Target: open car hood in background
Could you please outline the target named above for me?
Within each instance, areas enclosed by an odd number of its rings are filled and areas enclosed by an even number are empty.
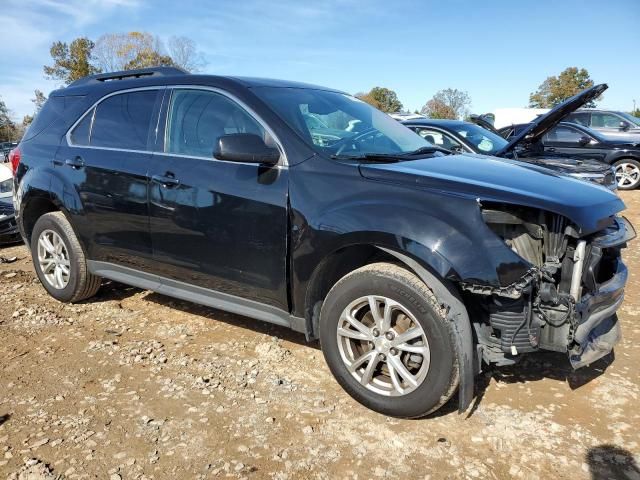
[[[536,118],[519,134],[513,137],[511,141],[503,148],[496,152],[494,156],[503,156],[513,150],[517,145],[525,143],[534,143],[540,139],[544,134],[554,127],[560,122],[569,114],[601,95],[608,87],[606,84],[599,84],[585,90],[553,108],[547,113]]]

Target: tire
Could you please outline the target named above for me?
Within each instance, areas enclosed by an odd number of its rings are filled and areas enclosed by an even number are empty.
[[[82,301],[95,295],[100,286],[101,278],[89,273],[84,252],[70,224],[62,212],[51,212],[43,215],[36,221],[31,237],[31,253],[36,273],[41,283],[51,296],[60,301],[71,303]],[[53,262],[55,267],[49,268]],[[65,274],[65,268],[58,268],[67,266]],[[54,249],[50,248],[55,244]]]
[[[382,414],[403,418],[415,418],[424,416],[435,411],[447,402],[457,388],[459,381],[459,370],[455,348],[454,330],[431,290],[413,273],[397,265],[386,263],[375,263],[353,271],[338,281],[328,294],[321,309],[319,333],[322,350],[331,372],[346,392],[363,405]],[[347,319],[346,312],[353,312],[352,317],[361,322],[359,326]],[[374,322],[372,307],[379,311],[378,322]],[[369,359],[358,366],[358,361],[367,355]],[[412,337],[418,332],[417,327],[423,329],[418,336]],[[390,313],[385,324],[387,308]],[[408,334],[412,339],[405,343]],[[407,379],[413,377],[413,384]]]
[[[640,163],[636,160],[627,158],[616,161],[613,165],[619,190],[632,190],[636,188],[640,185]]]

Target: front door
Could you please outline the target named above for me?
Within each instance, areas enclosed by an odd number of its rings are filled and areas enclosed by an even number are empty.
[[[595,138],[589,136],[579,129],[564,125],[560,125],[550,130],[543,138],[543,142],[545,153],[554,154],[558,154],[578,159],[593,159],[603,161],[608,151],[600,145]]]
[[[221,135],[235,133],[254,133],[272,141],[262,125],[238,103],[220,92],[194,88],[174,89],[167,103],[164,139],[153,156],[149,188],[151,237],[156,268],[161,275],[183,282],[271,305],[288,311],[286,279],[288,217],[287,211],[288,171],[286,165],[267,167],[256,164],[221,161],[213,157],[214,146]]]
[[[148,267],[152,258],[151,243],[148,226],[148,171],[152,148],[155,142],[155,128],[162,89],[142,89],[108,96],[86,114],[68,135],[68,142],[57,151],[54,166],[67,185],[74,185],[81,202],[70,214],[76,216],[74,223],[79,235],[88,249],[89,259],[109,262],[142,269]]]

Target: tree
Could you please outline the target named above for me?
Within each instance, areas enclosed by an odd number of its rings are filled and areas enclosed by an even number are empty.
[[[130,70],[160,66],[174,66],[174,63],[171,57],[167,55],[163,55],[156,51],[150,50],[145,50],[140,52],[130,61],[124,66],[123,70]]]
[[[36,108],[36,114],[40,111],[42,107],[47,100],[47,98],[41,90],[35,89],[34,92],[35,97],[31,100],[34,104]]]
[[[187,37],[172,37],[169,41],[169,53],[166,52],[163,42],[159,37],[147,32],[130,32],[126,33],[115,33],[105,34],[99,37],[94,48],[95,65],[103,71],[117,71],[160,66],[179,66],[188,71],[198,71],[205,63],[201,53],[197,51],[195,42]]]
[[[640,117],[640,108],[638,108],[636,109],[629,113],[632,113],[630,114],[636,117]]]
[[[449,88],[437,92],[421,109],[421,113],[431,118],[461,119],[468,116],[468,111],[471,104],[471,99],[467,92]]]
[[[402,110],[403,106],[399,100],[395,91],[382,87],[374,87],[367,93],[357,93],[356,97],[382,111],[388,113],[393,113]]]
[[[190,72],[199,72],[206,64],[202,54],[198,52],[194,41],[187,37],[182,36],[178,37],[174,36],[169,39],[168,46],[169,54],[173,62],[173,64]]]
[[[11,113],[2,99],[0,97],[0,141],[14,141],[17,137],[16,125],[14,123],[11,119]]]
[[[530,94],[529,103],[529,107],[536,108],[551,108],[563,102],[569,98],[594,85],[594,83],[586,69],[579,69],[576,67],[568,67],[558,76],[550,76],[541,84],[536,91]],[[584,107],[595,107],[595,102],[591,101]]]
[[[45,76],[51,79],[62,80],[66,85],[78,79],[93,74],[97,73],[101,71],[92,64],[92,51],[94,47],[94,43],[86,37],[81,37],[74,40],[68,45],[66,43],[59,41],[53,43],[50,49],[50,53],[53,60],[53,65],[43,67]]]

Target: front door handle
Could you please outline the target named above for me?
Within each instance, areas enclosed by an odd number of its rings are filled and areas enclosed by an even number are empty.
[[[154,175],[151,177],[153,182],[160,184],[163,188],[171,188],[176,186],[179,184],[179,180],[175,178],[172,174],[167,173],[166,175]]]
[[[79,169],[85,166],[83,159],[79,156],[75,156],[77,157],[71,159],[67,159],[64,161],[65,165],[69,166],[74,169]]]
[[[552,147],[548,147],[547,146],[546,151],[551,152],[555,152],[556,150],[556,148]]]

